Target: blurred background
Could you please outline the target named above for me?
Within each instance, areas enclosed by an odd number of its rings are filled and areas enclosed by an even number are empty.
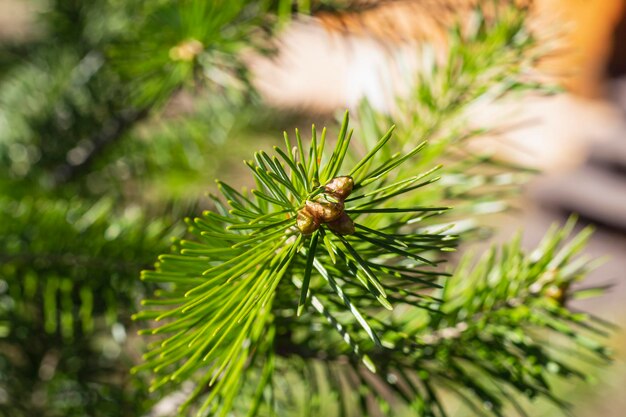
[[[375,112],[401,118],[404,110],[397,100],[408,95],[417,74],[447,55],[449,27],[470,19],[475,0],[367,0],[312,3],[300,17],[270,19],[250,1],[221,2],[182,14],[170,13],[167,1],[79,0],[0,0],[0,416],[146,416],[153,404],[141,382],[127,373],[144,349],[129,318],[149,288],[138,283],[138,271],[149,266],[185,230],[181,218],[199,212],[216,177],[244,186],[242,160],[257,148],[268,149],[281,138],[283,130],[315,124],[336,128],[336,115],[346,108],[357,111],[365,98]],[[577,302],[576,306],[617,324],[626,324],[626,83],[626,4],[621,0],[535,0],[527,22],[541,52],[532,76],[563,87],[561,94],[513,96],[496,103],[477,101],[463,114],[471,126],[490,125],[492,134],[471,142],[472,148],[541,172],[508,204],[514,209],[484,217],[483,222],[497,230],[491,241],[506,241],[515,231],[523,230],[525,246],[533,247],[552,223],[578,212],[582,223],[598,227],[587,251],[591,257],[606,259],[583,285],[602,285],[610,289],[602,297]],[[610,340],[618,354],[614,367],[594,370],[595,382],[591,386],[564,385],[580,416],[624,416],[626,398],[621,394],[626,384],[626,336],[620,331]],[[284,2],[267,2],[274,17],[285,13]],[[155,408],[151,415],[169,415],[164,406]]]

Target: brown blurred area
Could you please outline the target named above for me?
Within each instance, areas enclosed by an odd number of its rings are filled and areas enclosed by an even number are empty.
[[[550,73],[560,74],[561,82],[569,91],[587,97],[601,97],[604,92],[604,82],[609,66],[612,73],[623,73],[626,65],[626,50],[618,50],[625,47],[618,42],[625,36],[626,14],[623,0],[586,1],[582,0],[516,0],[517,7],[529,7],[532,11],[535,31],[540,35],[553,34],[554,29],[561,31],[563,50],[542,64],[542,68]],[[321,13],[317,17],[324,28],[331,32],[374,38],[383,42],[400,43],[410,41],[426,41],[439,46],[445,45],[446,33],[444,29],[454,23],[460,14],[467,14],[479,2],[470,0],[423,0],[419,1],[388,1],[368,2],[372,7],[360,12],[339,14],[335,13]]]
[[[394,98],[409,88],[407,73],[418,71],[422,65],[418,51],[427,44],[437,56],[445,57],[447,30],[454,22],[466,22],[477,0],[371,0],[363,2],[363,10],[339,13],[322,13],[309,19],[300,19],[287,27],[279,39],[279,55],[272,58],[254,57],[250,59],[256,85],[268,102],[280,108],[300,108],[306,112],[328,113],[345,108],[355,108],[364,96],[376,109],[393,112]],[[474,121],[479,124],[495,120],[505,120],[507,125],[522,123],[528,126],[496,139],[490,138],[477,144],[482,149],[490,150],[507,159],[547,171],[563,171],[584,162],[589,147],[594,143],[609,140],[626,130],[623,114],[626,101],[626,83],[615,81],[626,74],[626,49],[624,34],[626,17],[624,0],[521,0],[515,3],[531,10],[530,27],[541,42],[553,44],[550,51],[539,63],[539,72],[567,89],[568,94],[546,98],[517,99],[484,109]]]
[[[0,0],[0,40],[5,41],[28,39],[34,35],[36,25],[35,24],[36,14],[38,10],[37,5],[33,2],[22,0]]]
[[[564,51],[555,58],[546,60],[543,69],[559,74],[563,78],[562,82],[572,93],[590,98],[601,98],[607,94],[607,77],[623,75],[626,71],[626,32],[624,32],[626,23],[626,9],[624,0],[587,1],[583,0],[537,0],[537,14],[548,22],[553,19],[552,24],[562,24],[564,29],[563,40]]]
[[[517,0],[518,7],[529,7],[532,15],[531,24],[537,36],[544,39],[559,36],[559,48],[541,63],[542,70],[559,78],[561,84],[574,94],[588,98],[597,98],[605,96],[607,76],[618,76],[626,73],[626,8],[623,0]],[[319,43],[326,43],[327,58],[332,58],[336,49],[341,49],[339,43],[346,42],[365,44],[373,42],[390,50],[423,43],[434,45],[435,49],[440,51],[445,48],[447,29],[457,21],[463,22],[463,16],[469,14],[477,3],[486,4],[487,14],[490,2],[480,2],[476,0],[371,0],[358,2],[363,4],[363,10],[347,12],[322,12],[306,23],[289,29],[284,36],[281,63],[299,69],[296,63],[289,60],[289,55],[297,52],[288,37],[299,34],[298,46],[302,49],[308,49],[315,38]],[[332,108],[335,101],[316,102],[317,110],[326,110]],[[264,78],[265,71],[258,72],[260,85],[267,82]],[[280,102],[281,97],[274,97],[275,92],[267,91],[270,97]],[[333,62],[327,60],[321,64],[327,66]],[[286,96],[289,91],[282,90]]]

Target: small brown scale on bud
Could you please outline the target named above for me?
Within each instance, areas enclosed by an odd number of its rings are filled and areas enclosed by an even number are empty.
[[[311,201],[307,200],[305,204],[305,209],[321,223],[327,223],[335,220],[340,217],[344,209],[344,205],[341,201],[337,203],[332,202],[328,201]]]
[[[305,235],[310,235],[319,228],[319,223],[316,218],[311,215],[306,209],[301,209],[297,214],[296,220],[296,224],[301,233]]]
[[[330,229],[335,232],[342,235],[349,235],[354,234],[355,230],[354,222],[351,219],[345,212],[342,212],[341,216],[335,220],[327,224]]]
[[[344,211],[344,200],[349,196],[352,191],[354,186],[354,182],[352,178],[348,176],[343,176],[334,178],[326,184],[324,188],[325,192],[316,201],[306,200],[305,207],[298,212],[296,220],[296,224],[301,233],[308,236],[318,229],[321,224],[327,224],[330,229],[335,232],[344,235],[353,234],[355,230],[354,224],[348,215]]]
[[[343,201],[349,196],[353,189],[354,185],[354,180],[349,176],[342,176],[340,177],[336,177],[334,178],[326,184],[325,189],[326,193],[330,194]]]

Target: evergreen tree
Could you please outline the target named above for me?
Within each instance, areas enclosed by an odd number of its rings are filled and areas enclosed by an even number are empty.
[[[520,398],[545,397],[561,408],[568,408],[552,387],[552,377],[586,377],[575,365],[581,356],[609,361],[609,352],[592,336],[605,333],[607,324],[572,309],[566,303],[578,294],[571,286],[593,266],[578,255],[589,232],[568,239],[573,223],[549,232],[535,252],[524,253],[517,239],[474,260],[466,256],[454,269],[446,262],[459,243],[486,236],[480,217],[506,208],[506,199],[532,173],[468,150],[466,143],[490,129],[469,129],[463,114],[474,102],[527,91],[548,93],[529,76],[541,52],[525,26],[526,10],[505,3],[487,19],[478,7],[469,23],[450,29],[448,58],[417,73],[414,89],[398,100],[398,115],[378,113],[365,102],[353,114],[355,134],[349,128],[348,113],[337,125],[337,140],[323,130],[284,136],[284,145],[257,152],[245,164],[250,175],[233,186],[217,181],[218,196],[200,199],[211,177],[231,174],[236,160],[248,156],[246,138],[274,145],[275,126],[300,124],[297,118],[263,107],[254,93],[240,52],[272,53],[274,32],[299,13],[367,7],[367,2],[218,1],[58,0],[47,2],[39,36],[24,43],[3,45],[0,52],[0,159],[6,168],[0,174],[0,414],[10,416],[225,415],[408,415],[445,416],[453,396],[477,415],[504,415],[509,406],[524,414]],[[132,317],[146,327],[138,338]]]

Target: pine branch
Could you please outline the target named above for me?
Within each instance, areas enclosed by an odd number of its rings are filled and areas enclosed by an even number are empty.
[[[214,91],[226,87],[232,90],[251,91],[246,69],[239,58],[239,51],[246,46],[265,52],[271,51],[270,36],[276,21],[276,9],[287,0],[264,2],[245,0],[209,2],[194,0],[179,2],[127,2],[123,5],[114,5],[106,1],[96,0],[88,3],[60,1],[53,3],[48,11],[42,15],[44,35],[42,40],[31,44],[27,59],[17,65],[12,65],[3,76],[0,92],[0,118],[5,121],[0,129],[0,157],[12,165],[11,170],[16,177],[39,177],[48,185],[52,177],[62,184],[94,161],[104,159],[111,144],[128,135],[146,115],[158,114],[179,90],[195,91],[201,88]],[[30,148],[28,159],[14,162],[7,156],[11,148]]]
[[[56,185],[58,185],[69,182],[78,174],[85,171],[98,156],[107,148],[122,138],[125,133],[137,123],[148,116],[148,108],[141,110],[134,110],[116,115],[117,118],[104,123],[104,129],[98,132],[92,137],[85,140],[91,145],[89,150],[81,160],[71,164],[66,163],[57,167],[55,171]]]
[[[305,337],[286,336],[279,339],[277,353],[283,358],[274,377],[278,385],[292,371],[302,383],[292,388],[311,400],[316,396],[327,398],[306,370],[297,366],[298,357],[311,366],[326,366],[333,380],[358,376],[350,385],[350,392],[360,392],[370,401],[347,393],[339,382],[330,390],[338,394],[336,406],[368,415],[381,412],[385,415],[403,414],[403,410],[421,415],[445,416],[451,394],[476,415],[508,416],[511,409],[526,416],[520,397],[536,398],[543,397],[566,412],[570,407],[553,386],[560,379],[587,379],[580,361],[591,361],[595,366],[610,363],[611,353],[598,338],[607,337],[612,326],[568,307],[568,301],[577,295],[572,285],[583,278],[593,265],[589,259],[577,257],[589,236],[588,229],[567,241],[574,224],[572,220],[565,227],[552,229],[538,248],[530,254],[521,250],[519,239],[488,253],[473,267],[468,255],[436,296],[441,299],[440,309],[433,313],[412,309],[386,318],[387,327],[381,338],[384,349],[363,349],[377,369],[377,377],[373,376],[344,349],[340,338],[330,337],[327,329],[310,330]],[[276,323],[293,330],[294,326],[286,317]],[[376,403],[385,405],[376,411]]]
[[[310,147],[305,148],[298,131],[294,147],[286,135],[286,146],[273,157],[263,152],[255,153],[255,160],[246,162],[258,184],[249,194],[217,182],[226,203],[213,196],[215,209],[188,223],[194,239],[180,241],[177,254],[160,256],[156,271],[144,271],[142,280],[166,284],[135,318],[154,320],[156,326],[142,332],[162,336],[135,371],[151,370],[154,376],[152,390],[171,389],[184,381],[195,380],[196,388],[180,410],[192,407],[200,416],[209,413],[225,416],[261,368],[264,387],[259,386],[250,410],[257,410],[266,388],[270,390],[276,375],[263,364],[274,363],[273,355],[314,361],[347,362],[364,396],[359,405],[364,412],[371,412],[368,397],[383,405],[380,411],[392,415],[396,402],[427,415],[446,416],[441,390],[455,392],[472,410],[484,410],[496,416],[502,415],[506,402],[519,409],[519,403],[504,390],[513,390],[532,398],[543,396],[562,408],[568,407],[554,393],[546,378],[550,372],[562,377],[582,377],[582,373],[546,347],[545,330],[569,338],[606,362],[610,358],[605,348],[583,334],[588,331],[603,332],[585,318],[561,306],[569,286],[586,272],[588,264],[572,258],[585,242],[585,233],[557,252],[573,225],[546,237],[546,241],[534,256],[523,255],[518,240],[502,249],[502,256],[490,252],[472,271],[463,265],[440,288],[439,281],[444,276],[433,254],[450,249],[455,238],[444,231],[428,232],[418,222],[426,212],[443,213],[446,207],[415,207],[412,196],[423,187],[434,187],[438,183],[424,180],[436,170],[403,178],[396,171],[425,147],[421,144],[406,154],[396,153],[375,165],[369,162],[391,140],[391,130],[361,159],[352,154],[346,116],[331,156],[324,156],[325,133],[319,142],[314,128]],[[258,346],[274,345],[259,362],[253,362]],[[346,402],[343,382],[338,381],[330,388]],[[343,162],[356,161],[348,176],[341,176]],[[345,378],[328,370],[333,378]]]
[[[156,390],[169,383],[187,380],[198,374],[205,375],[189,402],[202,392],[202,383],[212,386],[211,394],[204,400],[199,413],[230,401],[234,386],[243,377],[245,360],[259,344],[268,343],[266,331],[276,311],[296,308],[300,315],[311,306],[331,324],[353,352],[359,355],[363,334],[375,345],[380,345],[377,327],[364,309],[380,307],[391,309],[395,303],[409,304],[419,308],[429,308],[435,300],[421,292],[424,288],[433,288],[438,275],[432,271],[433,260],[431,255],[449,247],[455,241],[447,235],[419,233],[417,223],[403,232],[389,233],[376,226],[395,218],[419,215],[424,212],[440,212],[446,208],[389,206],[414,190],[415,178],[378,190],[379,199],[370,203],[384,210],[353,204],[346,199],[361,200],[378,184],[385,183],[395,170],[422,149],[422,144],[406,155],[397,155],[379,167],[360,171],[374,155],[368,152],[349,172],[358,177],[340,176],[351,137],[346,114],[335,148],[329,158],[324,152],[325,130],[319,142],[314,128],[310,147],[305,148],[296,130],[297,144],[293,147],[286,135],[286,148],[274,147],[277,155],[273,157],[263,152],[255,153],[255,160],[246,162],[257,182],[257,188],[250,193],[241,193],[221,181],[217,185],[227,202],[214,198],[216,209],[188,223],[195,240],[181,240],[177,255],[162,255],[156,271],[145,271],[141,276],[144,281],[172,284],[158,292],[158,298],[144,301],[148,305],[173,307],[145,310],[134,317],[166,323],[143,333],[169,335],[146,356],[146,363],[135,370],[151,369],[157,376],[152,387]],[[356,328],[346,330],[337,317],[337,306],[330,299],[338,300],[357,323]],[[277,292],[295,296],[300,301],[276,299]],[[296,288],[276,290],[282,282],[294,281]],[[371,300],[372,305],[356,308],[356,299]],[[381,148],[391,137],[391,131],[378,142]],[[417,284],[420,289],[408,297],[408,291]],[[371,364],[366,356],[361,356],[362,362]],[[213,404],[216,396],[222,400]]]
[[[30,196],[18,199],[5,196],[0,201],[0,212],[5,220],[0,228],[0,263],[5,269],[3,279],[11,289],[12,308],[3,311],[3,320],[11,318],[3,331],[14,337],[17,330],[10,323],[14,321],[31,323],[27,327],[61,335],[66,340],[92,332],[95,317],[106,316],[110,325],[125,313],[120,306],[122,298],[129,303],[138,287],[129,277],[150,264],[150,254],[166,246],[167,239],[181,232],[164,219],[159,222],[148,220],[138,212],[112,213],[113,201],[104,198],[94,204],[87,204],[79,199],[69,200]],[[124,241],[127,246],[120,246],[119,241]],[[120,303],[112,302],[120,298]]]
[[[396,98],[391,114],[376,109],[365,100],[361,103],[355,116],[357,128],[365,145],[371,146],[390,124],[395,123],[397,141],[408,149],[418,138],[427,138],[430,144],[415,162],[416,170],[429,168],[436,163],[446,162],[438,174],[447,187],[430,188],[441,192],[419,193],[425,203],[446,204],[456,207],[447,213],[450,222],[469,224],[482,214],[489,214],[509,208],[507,197],[516,194],[533,172],[525,168],[503,163],[487,153],[476,153],[467,146],[473,139],[486,135],[504,135],[515,125],[503,126],[498,120],[498,127],[489,126],[471,127],[467,116],[479,104],[494,103],[505,97],[513,97],[523,94],[547,94],[557,91],[555,87],[542,83],[534,67],[544,52],[527,26],[527,12],[504,2],[490,11],[492,4],[478,2],[471,12],[458,17],[458,23],[449,30],[447,54],[439,59],[428,44],[423,45],[418,52],[421,68],[415,73],[406,74],[406,82],[410,87]],[[377,155],[383,160],[389,156],[383,152]]]
[[[34,413],[103,416],[118,415],[120,408],[133,415],[144,414],[149,407],[148,390],[139,379],[130,380],[127,363],[132,362],[133,352],[126,351],[126,333],[130,328],[129,317],[135,310],[136,298],[150,290],[134,278],[139,270],[150,265],[154,252],[166,249],[171,236],[179,236],[182,231],[173,218],[165,215],[158,221],[135,209],[115,210],[113,201],[107,197],[96,201],[42,195],[30,187],[13,182],[14,187],[5,187],[0,202],[0,303],[0,389],[7,397],[0,403],[0,415],[27,416]],[[68,389],[73,393],[70,399],[67,395]]]

